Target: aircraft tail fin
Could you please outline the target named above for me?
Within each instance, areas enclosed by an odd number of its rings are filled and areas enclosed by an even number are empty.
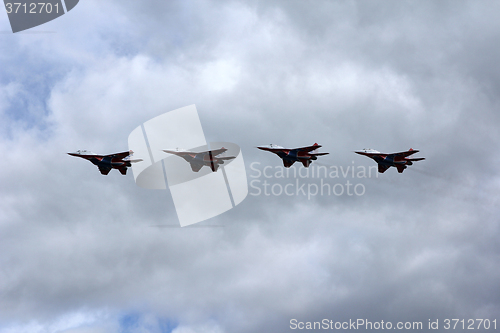
[[[301,161],[305,168],[306,167],[307,169],[312,162],[312,160],[308,159],[304,160]]]

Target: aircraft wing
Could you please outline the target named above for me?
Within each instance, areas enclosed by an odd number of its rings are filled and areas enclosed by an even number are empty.
[[[370,157],[377,156],[385,156],[394,157],[394,160],[402,159],[406,157],[414,154],[420,152],[417,150],[410,149],[410,150],[402,152],[394,153],[389,154],[371,150],[365,151],[355,151],[355,153],[366,156]]]
[[[102,175],[108,175],[108,174],[112,168],[110,166],[109,168],[107,167],[100,166],[98,167]]]
[[[413,149],[404,152],[400,152],[396,153],[388,154],[388,156],[401,157],[407,157],[414,154],[420,152],[417,150],[412,150]]]
[[[131,151],[127,151],[127,152],[116,153],[114,154],[104,155],[103,157],[117,158],[122,159],[128,156],[132,153]]]
[[[389,167],[390,166],[386,165],[378,164],[378,172],[380,173],[384,173]]]

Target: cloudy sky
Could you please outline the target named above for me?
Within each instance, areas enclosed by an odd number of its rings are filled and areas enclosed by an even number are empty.
[[[0,180],[0,332],[42,333],[231,332],[290,332],[292,318],[298,322],[366,320],[374,322],[422,322],[426,332],[429,320],[437,321],[443,330],[446,318],[500,320],[499,172],[500,78],[500,1],[340,1],[304,0],[232,1],[82,0],[72,11],[51,22],[13,35],[6,12],[0,15],[0,148],[2,152]],[[125,178],[114,169],[105,178],[88,162],[65,154],[82,148],[105,154],[128,150],[128,134],[139,125],[157,115],[195,103],[208,141],[228,141],[240,145],[250,186],[247,198],[237,207],[194,228],[180,228],[171,193],[137,187],[131,171]],[[316,141],[329,153],[313,164],[330,170],[367,169],[376,163],[351,151],[368,147],[390,153],[415,148],[427,160],[416,163],[400,175],[393,167],[383,174],[363,178],[350,174],[321,178],[279,178],[280,158],[254,148],[271,143],[289,147],[311,145]],[[308,188],[325,182],[332,185],[356,184],[363,195],[308,195],[298,191],[290,195],[276,195],[280,187],[298,182]],[[264,181],[276,191],[264,193]],[[269,179],[260,173],[268,165]]]

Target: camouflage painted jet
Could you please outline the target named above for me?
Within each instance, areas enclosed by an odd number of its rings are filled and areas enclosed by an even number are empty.
[[[424,160],[426,158],[406,158],[409,156],[419,152],[418,150],[413,150],[411,147],[408,151],[396,153],[388,154],[384,153],[371,149],[364,149],[360,151],[355,151],[355,153],[369,157],[376,161],[378,164],[378,169],[379,173],[384,173],[388,168],[392,166],[397,168],[398,172],[401,173],[406,169],[408,165],[412,165],[414,161]]]
[[[198,172],[204,166],[209,166],[213,172],[216,172],[221,164],[224,164],[224,160],[230,160],[235,158],[235,156],[225,157],[217,157],[217,156],[227,151],[227,149],[223,147],[216,150],[212,150],[201,152],[180,151],[164,150],[163,151],[170,154],[174,154],[182,158],[188,162],[191,166],[193,172]]]
[[[138,162],[142,161],[142,159],[131,160],[130,157],[133,153],[133,151],[129,151],[125,152],[107,155],[99,155],[89,151],[85,150],[79,150],[73,153],[68,153],[69,155],[74,156],[80,157],[88,160],[98,167],[101,174],[106,175],[110,172],[111,169],[118,169],[122,175],[126,175],[127,169],[129,167],[131,167],[131,163]]]
[[[313,160],[316,160],[318,156],[329,154],[330,153],[317,153],[313,152],[322,147],[316,143],[314,145],[305,147],[297,148],[290,149],[275,145],[272,144],[268,146],[256,147],[261,150],[268,151],[274,153],[280,157],[283,161],[284,166],[287,168],[291,167],[295,162],[301,162],[305,167],[309,167]]]

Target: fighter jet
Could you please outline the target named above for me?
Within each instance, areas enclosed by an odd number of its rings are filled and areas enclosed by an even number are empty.
[[[131,167],[131,163],[138,162],[142,161],[142,159],[137,159],[133,160],[129,158],[133,153],[133,151],[130,151],[107,155],[99,155],[87,150],[79,150],[73,153],[68,153],[69,155],[74,156],[80,157],[88,160],[98,167],[102,175],[107,175],[111,169],[118,169],[122,175],[126,175],[127,169],[129,167]]]
[[[287,168],[291,167],[294,163],[300,161],[305,167],[309,167],[313,160],[316,160],[318,156],[329,154],[330,153],[317,153],[313,152],[322,147],[316,143],[314,145],[305,147],[291,149],[271,144],[267,146],[256,147],[261,150],[268,151],[274,153],[280,157],[283,161],[284,166]]]
[[[419,152],[418,150],[413,150],[411,147],[408,151],[390,154],[382,153],[378,151],[371,149],[364,149],[359,151],[355,151],[355,153],[369,157],[376,161],[378,164],[378,169],[379,173],[384,173],[388,168],[392,166],[397,168],[398,172],[401,173],[406,169],[408,165],[412,165],[414,161],[424,160],[426,158],[406,158],[409,156]]]
[[[222,157],[217,157],[217,156],[227,151],[227,149],[223,147],[216,150],[212,150],[201,152],[180,151],[178,150],[175,151],[171,150],[162,150],[165,152],[170,154],[174,154],[182,158],[190,163],[193,172],[198,172],[204,166],[209,166],[213,172],[216,172],[221,164],[224,164],[224,161],[234,159],[236,156]]]

